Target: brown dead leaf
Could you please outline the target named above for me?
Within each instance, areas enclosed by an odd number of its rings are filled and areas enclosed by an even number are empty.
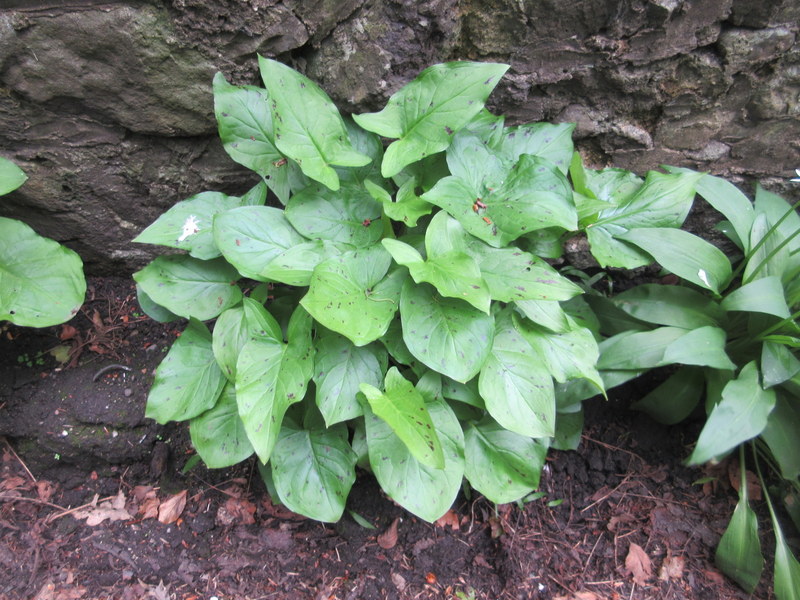
[[[139,506],[139,513],[143,516],[140,518],[145,519],[156,518],[158,517],[160,502],[156,496],[151,498],[146,498]]]
[[[74,517],[80,519],[86,519],[87,526],[94,526],[98,525],[106,520],[115,521],[132,519],[132,516],[125,509],[125,497],[121,489],[117,496],[112,499],[97,503],[98,498],[96,494],[91,506],[75,512]]]
[[[760,501],[762,497],[761,488],[758,478],[753,471],[745,470],[745,478],[747,486],[747,493],[750,499],[756,501]],[[728,473],[729,481],[734,490],[739,491],[741,480],[741,476],[738,461],[731,461],[728,468]]]
[[[632,575],[634,582],[640,585],[645,585],[647,581],[652,575],[652,568],[651,561],[649,557],[642,547],[631,542],[628,554],[625,560],[625,566],[628,572]]]
[[[400,520],[399,516],[392,523],[383,533],[377,536],[377,541],[380,547],[384,549],[390,549],[394,547],[398,540],[398,527]]]
[[[140,503],[147,499],[156,497],[156,493],[153,486],[145,485],[138,485],[133,488],[131,492],[131,496],[136,499],[136,501]]]
[[[225,509],[231,519],[231,523],[246,524],[255,524],[254,516],[256,509],[255,505],[247,499],[230,497],[225,501]]]
[[[78,335],[78,330],[74,327],[65,323],[61,328],[59,335],[59,339],[62,341],[70,340]]]
[[[183,490],[164,501],[160,504],[158,512],[158,521],[164,524],[170,524],[175,522],[182,513],[186,505],[187,499],[187,490]]]
[[[681,556],[673,556],[669,553],[663,562],[659,574],[659,579],[663,581],[668,581],[671,579],[682,579],[685,562],[685,558]]]
[[[454,531],[458,531],[460,529],[460,525],[459,518],[453,510],[448,510],[445,514],[436,521],[435,524],[440,527],[445,528],[449,525]]]
[[[6,478],[2,481],[0,481],[0,490],[12,490],[26,487],[27,480],[21,477],[17,476],[11,476]]]
[[[402,575],[393,572],[391,575],[391,579],[396,588],[397,588],[398,592],[403,593],[407,587],[407,583],[405,579]]]
[[[49,502],[53,496],[56,490],[55,486],[52,482],[41,480],[36,482],[37,493],[39,500],[45,502]]]
[[[720,573],[716,571],[706,570],[702,570],[703,574],[713,583],[719,585],[724,585],[725,581],[725,577]]]
[[[635,517],[630,514],[613,515],[607,525],[607,529],[612,532],[616,532],[621,524],[626,524],[635,521]]]
[[[103,335],[107,331],[107,327],[102,318],[98,310],[94,310],[91,320],[98,335]]]

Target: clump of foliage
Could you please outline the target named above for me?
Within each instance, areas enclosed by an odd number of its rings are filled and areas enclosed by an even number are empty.
[[[783,198],[757,187],[754,203],[726,180],[706,175],[695,184],[699,194],[728,219],[719,226],[740,251],[732,260],[711,244],[684,231],[664,230],[659,244],[628,233],[622,237],[683,280],[677,285],[643,284],[609,299],[598,296],[588,298],[601,323],[601,332],[610,336],[600,344],[601,355],[598,364],[605,379],[619,381],[657,367],[672,366],[673,374],[634,406],[666,424],[682,422],[702,402],[708,417],[687,463],[696,465],[721,458],[739,449],[742,474],[739,503],[716,554],[719,567],[750,592],[757,586],[763,567],[756,515],[748,505],[744,447],[750,446],[760,478],[763,463],[782,478],[782,485],[773,490],[783,501],[795,524],[800,528],[800,361],[798,357],[800,339],[800,215]],[[800,587],[800,566],[787,545],[767,491],[766,496],[776,538],[774,585],[777,598],[796,598]]]
[[[20,326],[44,327],[63,323],[74,316],[83,302],[86,289],[82,261],[76,253],[52,240],[38,235],[32,228],[18,220],[0,217],[0,320],[7,320]],[[0,156],[0,196],[10,193],[20,187],[27,179],[25,173],[11,161]]]
[[[135,275],[143,308],[158,319],[187,318],[190,322],[157,371],[146,414],[160,422],[188,420],[196,451],[210,467],[228,466],[256,453],[271,491],[292,510],[326,522],[340,518],[358,465],[372,471],[386,493],[414,514],[431,521],[448,511],[464,480],[495,503],[513,502],[536,489],[547,448],[575,447],[582,428],[581,400],[571,389],[602,393],[605,385],[597,370],[599,323],[582,297],[583,289],[543,260],[559,256],[564,238],[585,230],[598,260],[622,255],[627,263],[647,264],[653,259],[622,238],[631,232],[645,239],[681,225],[690,209],[699,173],[650,173],[644,181],[622,170],[589,171],[573,156],[572,125],[530,124],[510,128],[483,106],[507,65],[460,62],[432,66],[393,95],[383,111],[343,118],[326,94],[310,80],[276,61],[259,58],[264,87],[229,85],[220,73],[214,79],[215,112],[223,145],[232,158],[261,176],[262,181],[240,198],[207,191],[176,204],[136,238],[138,242],[164,245],[183,252],[160,257]],[[281,206],[265,206],[268,189]],[[385,151],[381,137],[393,140]]]

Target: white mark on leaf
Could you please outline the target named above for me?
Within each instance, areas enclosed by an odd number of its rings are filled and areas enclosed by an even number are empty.
[[[182,232],[180,236],[177,240],[177,242],[182,242],[190,236],[195,234],[199,232],[199,222],[195,216],[196,215],[190,215],[185,221],[182,227]]]
[[[699,269],[698,272],[698,277],[710,288],[712,287],[707,274],[703,269]]]

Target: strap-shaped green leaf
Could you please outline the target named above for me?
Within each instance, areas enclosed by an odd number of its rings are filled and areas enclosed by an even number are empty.
[[[279,437],[271,456],[272,478],[280,500],[292,511],[322,522],[335,522],[341,518],[347,497],[356,477],[355,468],[357,456],[348,443],[348,428],[342,424],[324,429],[304,429],[287,420],[281,429]]]
[[[432,287],[426,284],[415,284],[409,278],[403,287],[400,299],[400,308],[404,341],[411,354],[428,367],[463,383],[469,380],[479,372],[490,352],[494,331],[494,318],[462,301],[439,296]]]
[[[240,198],[228,196],[218,192],[203,192],[176,204],[164,213],[132,241],[140,243],[156,244],[188,251],[191,256],[204,260],[216,258],[222,254],[215,241],[213,230],[213,225],[215,216],[241,205]]]
[[[743,285],[726,296],[721,304],[722,308],[727,311],[738,311],[764,313],[776,316],[782,319],[790,318],[790,312],[783,286],[779,277],[775,275],[769,275],[755,280]]]
[[[732,271],[730,262],[723,252],[708,242],[684,230],[671,228],[649,227],[632,229],[624,233],[617,234],[616,238],[632,243],[652,256],[661,266],[682,278],[717,294],[726,287],[730,280]]]
[[[221,72],[217,73],[213,79],[214,109],[218,124],[219,135],[225,150],[233,160],[264,177],[269,187],[276,195],[283,205],[287,202],[292,192],[304,187],[307,181],[294,161],[287,161],[285,156],[276,148],[275,137],[267,90],[253,86],[235,86],[228,84]]]
[[[401,222],[410,227],[415,227],[419,218],[431,213],[434,206],[418,197],[415,190],[417,183],[416,178],[411,177],[401,185],[396,194],[394,202],[388,191],[367,179],[364,183],[365,187],[372,197],[383,205],[384,214],[391,220]]]
[[[720,325],[724,317],[724,313],[718,304],[707,295],[691,288],[672,285],[642,284],[614,296],[611,300],[615,306],[632,316],[645,322],[689,329],[711,325]]]
[[[702,370],[692,367],[685,367],[676,371],[665,381],[652,390],[643,398],[632,404],[631,408],[644,412],[662,424],[672,425],[678,423],[690,415],[700,400],[704,389],[704,376]]]
[[[444,469],[437,469],[420,463],[411,453],[406,445],[385,421],[374,414],[369,407],[365,407],[365,420],[370,466],[382,488],[393,500],[415,515],[431,523],[448,511],[460,491],[465,468],[464,453],[464,435],[458,420],[450,407],[444,401],[434,401],[425,403],[432,422],[441,444],[444,458]]]
[[[358,346],[362,346],[379,338],[385,333],[397,310],[401,284],[407,276],[398,267],[390,271],[391,255],[379,245],[366,249],[350,251],[323,261],[314,270],[308,292],[300,302],[308,312],[322,325],[345,336]]]
[[[387,351],[382,346],[374,344],[358,347],[345,337],[325,329],[317,333],[314,378],[316,389],[316,403],[328,426],[360,416],[363,411],[357,399],[360,383],[366,383],[376,387],[381,385],[388,363]]]
[[[250,457],[253,453],[253,449],[250,443],[239,415],[234,384],[227,383],[214,407],[191,420],[190,425],[190,432],[192,444],[206,465],[211,468],[223,468],[234,465]]]
[[[562,123],[558,124],[542,123],[532,123],[514,127],[506,128],[500,146],[500,152],[506,158],[516,163],[521,155],[526,154],[533,155],[547,160],[556,165],[565,176],[568,172],[574,149],[572,134],[575,128],[575,123]]]
[[[768,417],[776,402],[775,390],[764,390],[760,385],[758,368],[753,360],[742,368],[737,378],[729,382],[722,391],[722,399],[712,410],[700,435],[696,446],[688,460],[688,464],[700,464],[726,453],[740,444],[760,434],[766,426]]]
[[[788,481],[796,480],[800,475],[800,438],[797,434],[797,424],[800,417],[800,407],[794,402],[786,397],[781,392],[777,396],[775,407],[768,417],[767,424],[760,436],[767,444],[780,469],[781,476]]]
[[[720,541],[715,556],[715,561],[718,567],[727,575],[733,579],[749,593],[752,593],[759,582],[765,561],[761,552],[758,531],[758,520],[756,515],[749,505],[747,494],[747,485],[743,476],[739,491],[739,499],[727,528]]]
[[[726,217],[733,227],[737,238],[747,246],[743,248],[745,252],[749,251],[750,230],[752,226],[755,215],[752,203],[736,186],[722,178],[706,174],[697,181],[696,187],[697,191],[709,204]],[[677,170],[670,167],[670,171]]]
[[[424,70],[411,82],[392,95],[384,109],[377,113],[355,115],[354,119],[363,128],[388,138],[399,138],[389,146],[384,157],[381,170],[384,177],[392,177],[409,164],[447,148],[451,141],[453,134],[462,128],[481,111],[487,98],[509,66],[500,64],[464,62],[453,62],[431,66]]]
[[[259,66],[262,78],[269,95],[269,101],[275,136],[275,145],[284,154],[297,162],[304,174],[334,190],[338,190],[340,185],[339,178],[333,166],[358,167],[368,164],[371,158],[354,150],[350,142],[345,124],[338,110],[325,92],[309,79],[291,68],[276,61],[259,56]]]
[[[76,253],[53,240],[40,236],[30,227],[21,221],[0,217],[0,321],[8,320],[20,326],[44,327],[66,322],[77,313],[84,300],[86,284],[83,274],[83,263]]]
[[[286,410],[290,405],[303,399],[307,390],[307,385],[313,374],[313,348],[311,338],[311,317],[299,306],[292,315],[287,332],[289,343],[283,343],[282,339],[276,339],[269,334],[255,337],[244,345],[237,363],[236,384],[236,393],[239,412],[250,440],[262,464],[267,462],[277,439]]]
[[[214,357],[211,335],[204,324],[194,319],[190,319],[189,323],[179,338],[174,342],[167,355],[156,370],[154,380],[147,401],[146,416],[162,423],[186,420],[197,416],[212,408],[216,403],[225,384],[226,380]]]
[[[471,486],[481,493],[493,503],[502,504],[515,501],[538,488],[541,470],[544,465],[547,452],[546,446],[530,438],[508,430],[488,417],[477,423],[469,425],[465,431],[465,475]]]
[[[192,317],[202,321],[215,318],[225,310],[239,303],[242,297],[241,291],[235,283],[240,277],[235,268],[222,259],[200,260],[184,255],[159,256],[144,268],[132,276],[152,300],[176,314],[185,318]]]
[[[445,465],[442,446],[427,409],[424,398],[411,382],[405,379],[396,367],[391,367],[386,374],[383,391],[367,383],[360,384],[360,390],[369,402],[372,412],[386,422],[407,447],[412,456],[422,464],[435,469],[443,469]]]
[[[549,437],[554,435],[556,406],[552,377],[546,365],[526,340],[514,326],[509,312],[505,311],[496,317],[496,327],[491,351],[481,370],[479,378],[479,391],[489,413],[495,420],[508,430],[528,437]]]
[[[322,239],[334,242],[345,243],[358,247],[365,247],[375,244],[381,237],[384,228],[379,220],[381,213],[381,205],[359,184],[346,184],[336,191],[313,183],[302,191],[294,195],[288,203],[285,212],[286,217],[296,230],[309,239]]]

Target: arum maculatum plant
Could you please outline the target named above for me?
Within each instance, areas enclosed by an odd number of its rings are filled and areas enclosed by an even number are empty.
[[[717,551],[717,564],[751,594],[759,581],[765,563],[760,550],[757,519],[749,505],[745,477],[745,447],[752,449],[752,464],[761,478],[761,465],[765,465],[781,479],[770,491],[781,499],[794,524],[800,528],[800,328],[800,222],[796,206],[758,186],[753,203],[727,180],[680,170],[697,178],[696,191],[727,219],[718,226],[739,250],[732,260],[711,244],[686,232],[672,229],[658,232],[658,239],[646,239],[633,230],[617,236],[638,252],[644,252],[681,280],[678,285],[643,284],[609,299],[596,295],[587,298],[599,320],[601,333],[610,337],[601,342],[598,368],[609,387],[653,368],[669,366],[672,371],[666,380],[633,406],[670,425],[686,419],[700,404],[707,418],[688,462],[694,465],[715,461],[739,450],[742,479],[740,500]],[[768,492],[766,496],[776,540],[774,588],[780,600],[800,598],[800,566],[787,545]]]
[[[86,285],[81,258],[74,252],[51,239],[40,236],[28,225],[16,219],[0,217],[0,321],[7,320],[19,326],[46,327],[69,321],[78,311],[84,300]],[[0,197],[17,189],[27,180],[26,174],[10,160],[0,157]]]
[[[597,370],[599,323],[581,296],[583,289],[543,260],[559,256],[563,239],[584,229],[599,259],[622,254],[626,264],[652,261],[625,236],[637,235],[646,240],[682,223],[694,196],[695,173],[652,173],[644,181],[618,169],[591,173],[573,156],[572,125],[533,124],[510,127],[483,107],[507,65],[459,62],[431,66],[392,96],[382,112],[343,117],[318,85],[281,63],[259,58],[264,87],[230,85],[220,73],[212,83],[220,137],[228,154],[262,179],[241,198],[207,191],[176,204],[136,238],[137,242],[163,245],[183,252],[159,257],[135,275],[142,307],[156,319],[186,318],[189,323],[156,372],[146,414],[160,422],[189,421],[193,446],[209,467],[225,467],[256,453],[269,488],[289,509],[326,522],[340,519],[358,466],[370,470],[388,495],[411,512],[431,522],[448,511],[464,480],[495,503],[512,502],[536,490],[547,447],[575,447],[582,428],[581,391],[604,392],[604,382]],[[571,164],[580,183],[574,191],[567,176]]]

